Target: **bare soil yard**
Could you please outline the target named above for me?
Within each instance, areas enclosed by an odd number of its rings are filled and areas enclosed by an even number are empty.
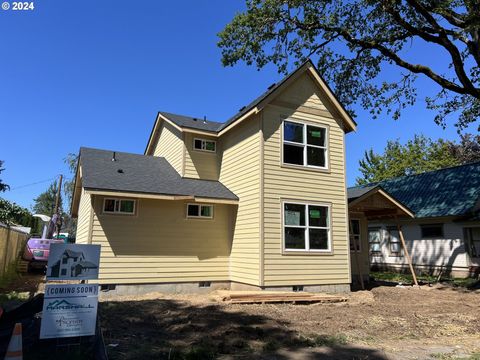
[[[296,359],[480,359],[480,292],[440,285],[418,289],[379,286],[373,290],[352,293],[348,303],[299,305],[285,304],[237,305],[214,302],[209,295],[181,295],[169,296],[155,294],[139,297],[127,297],[117,301],[106,301],[101,303],[100,310],[101,323],[111,359]]]

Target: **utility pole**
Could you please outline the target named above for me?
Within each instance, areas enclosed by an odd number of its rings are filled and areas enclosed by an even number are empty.
[[[58,214],[59,206],[59,204],[61,189],[63,177],[63,175],[60,175],[58,182],[56,197],[55,204],[54,214]]]

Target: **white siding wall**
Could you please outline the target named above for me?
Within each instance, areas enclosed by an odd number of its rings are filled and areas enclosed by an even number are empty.
[[[422,270],[427,271],[433,268],[449,266],[455,270],[466,270],[469,265],[469,257],[466,251],[463,230],[463,226],[452,222],[447,222],[443,224],[444,230],[444,234],[443,238],[437,239],[422,239],[421,232],[421,228],[419,223],[402,225],[403,232],[407,248],[412,258],[412,261],[419,271]],[[370,257],[371,264],[386,265],[397,268],[408,266],[405,256],[394,256],[390,254],[386,231],[387,226],[394,226],[394,224],[380,224],[370,223],[369,228],[381,226],[381,254]]]

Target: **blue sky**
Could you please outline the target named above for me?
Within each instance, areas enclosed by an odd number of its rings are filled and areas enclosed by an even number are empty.
[[[0,155],[6,169],[0,176],[13,190],[0,195],[29,208],[33,198],[46,189],[49,183],[41,181],[53,178],[62,173],[70,177],[62,159],[69,153],[78,152],[80,145],[138,153],[143,153],[156,113],[160,110],[224,121],[281,77],[273,66],[267,66],[260,71],[242,64],[229,68],[222,68],[220,52],[216,45],[218,33],[244,5],[244,0],[135,1],[114,0],[73,0],[65,1],[44,0],[35,2],[35,11],[16,12],[0,10],[0,130],[1,134]],[[408,140],[417,132],[433,137],[458,138],[452,125],[446,131],[433,123],[433,114],[425,110],[423,101],[419,101],[415,107],[407,110],[400,121],[388,119],[372,120],[368,113],[358,109],[358,132],[347,135],[347,183],[353,184],[358,173],[358,163],[366,149],[382,150],[388,139]],[[420,83],[422,94],[431,92],[431,82]],[[436,55],[425,51],[421,57],[431,61]]]

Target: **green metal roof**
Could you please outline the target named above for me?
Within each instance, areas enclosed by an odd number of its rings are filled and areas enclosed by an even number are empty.
[[[479,211],[480,199],[480,161],[475,163],[467,164],[424,173],[415,175],[400,177],[366,185],[350,188],[349,191],[357,189],[379,185],[395,198],[410,208],[415,214],[417,218],[431,217],[475,215],[476,211]]]

